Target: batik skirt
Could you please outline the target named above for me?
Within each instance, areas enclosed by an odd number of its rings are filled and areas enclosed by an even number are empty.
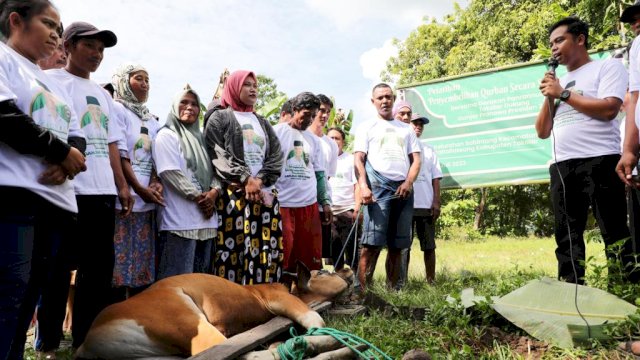
[[[116,214],[116,224],[114,240],[115,256],[115,261],[113,275],[113,286],[118,287],[130,287],[135,288],[153,283],[155,279],[155,244],[156,228],[154,211],[137,212],[133,212],[127,217],[122,216],[119,210]]]
[[[283,259],[282,224],[279,204],[276,197],[271,206],[247,202],[242,193],[228,189],[217,199],[217,209],[219,224],[217,242],[215,249],[214,271],[216,275],[237,283],[245,285],[278,282],[281,276]]]

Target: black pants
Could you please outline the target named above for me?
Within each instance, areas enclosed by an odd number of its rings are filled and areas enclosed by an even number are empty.
[[[347,264],[355,271],[358,267],[360,248],[360,241],[356,237],[356,235],[360,236],[362,231],[359,224],[356,230],[353,227],[353,210],[350,210],[333,216],[333,223],[331,229],[332,234],[331,255],[335,266]],[[343,252],[343,257],[340,259],[340,252]]]
[[[73,312],[72,328],[73,346],[78,347],[82,344],[91,325],[98,313],[111,303],[112,295],[111,283],[113,274],[114,260],[115,204],[116,197],[111,195],[78,195],[77,199],[79,212],[77,232],[75,238],[75,249],[78,268],[76,276],[76,289]]]
[[[633,254],[637,254],[640,250],[640,190],[632,188],[627,193],[627,206],[629,217],[629,228],[631,235],[631,249]],[[640,269],[637,269],[629,274],[629,280],[634,283],[640,283]]]
[[[615,167],[620,157],[619,155],[607,155],[591,158],[566,160],[550,166],[551,188],[551,195],[555,220],[556,255],[558,262],[558,278],[566,281],[583,284],[585,271],[584,267],[585,253],[585,244],[583,236],[586,225],[589,206],[592,208],[606,247],[630,236],[626,221],[626,209],[624,184],[620,181],[615,172]],[[622,260],[624,264],[632,264],[633,258],[632,241],[626,241],[622,249]],[[615,255],[607,250],[607,259],[613,259]],[[564,182],[564,192],[562,183],[561,178]]]

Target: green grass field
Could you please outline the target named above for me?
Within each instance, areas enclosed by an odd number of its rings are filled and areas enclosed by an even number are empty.
[[[424,266],[419,245],[415,242],[412,250],[408,285],[400,292],[387,291],[384,285],[385,281],[384,264],[386,253],[381,254],[376,270],[374,292],[393,305],[417,307],[425,309],[424,319],[411,318],[397,313],[370,309],[368,315],[351,317],[325,316],[328,326],[355,334],[371,342],[394,359],[400,359],[405,352],[411,349],[420,348],[427,351],[436,359],[625,359],[624,355],[612,349],[611,345],[604,346],[600,345],[590,350],[565,350],[537,341],[486,306],[471,315],[462,313],[459,308],[450,305],[444,299],[449,295],[455,297],[464,288],[473,287],[478,295],[501,296],[523,285],[528,281],[544,276],[555,277],[556,273],[555,244],[552,238],[505,238],[490,237],[467,241],[438,241],[436,283],[430,286],[424,282]],[[587,276],[594,276],[594,269],[601,268],[605,265],[603,246],[599,243],[588,243],[587,256],[593,258],[588,265]],[[71,353],[67,348],[58,354],[58,359],[71,359]],[[25,354],[27,359],[34,359],[34,351],[29,348]]]
[[[544,273],[554,278],[557,274],[557,264],[555,256],[555,241],[551,238],[506,238],[491,237],[473,242],[449,241],[438,241],[436,252],[437,261],[436,274],[443,271],[454,273],[465,271],[477,273],[504,272],[516,269],[522,270],[529,269]],[[412,249],[409,276],[417,277],[424,276],[424,264],[422,260],[422,253],[415,239]],[[587,248],[587,257],[593,256],[598,264],[604,264],[605,258],[602,243],[588,243]],[[381,256],[375,273],[384,279],[384,257]]]
[[[438,241],[436,283],[429,286],[424,280],[424,266],[419,246],[415,241],[412,249],[408,284],[400,292],[388,291],[385,287],[384,261],[387,254],[382,253],[377,266],[372,291],[397,308],[406,307],[423,308],[424,318],[396,311],[369,309],[369,315],[350,318],[338,317],[328,317],[328,325],[357,335],[371,342],[395,359],[400,359],[406,351],[417,348],[427,351],[436,359],[625,359],[625,355],[615,350],[615,344],[598,344],[592,349],[575,349],[565,350],[537,340],[507,321],[486,305],[466,314],[445,300],[447,296],[459,296],[461,289],[473,287],[476,295],[489,296],[502,296],[522,286],[531,280],[546,276],[556,278],[555,241],[551,238],[505,238],[489,237],[472,241]],[[589,243],[587,247],[587,277],[602,286],[603,269],[606,263],[602,243]]]

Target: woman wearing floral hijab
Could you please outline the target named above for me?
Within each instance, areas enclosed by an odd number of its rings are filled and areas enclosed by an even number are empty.
[[[156,117],[152,115],[144,104],[148,99],[149,83],[148,72],[141,65],[125,64],[120,66],[112,78],[116,112],[116,118],[124,132],[124,142],[118,144],[121,155],[123,170],[135,201],[132,213],[128,216],[124,216],[119,209],[116,215],[116,228],[114,240],[115,250],[115,264],[113,274],[113,285],[126,291],[121,297],[131,295],[151,284],[155,278],[155,213],[156,205],[163,205],[162,186],[156,176],[151,151],[151,145],[160,127]]]
[[[159,257],[157,279],[182,274],[196,272],[210,273],[213,242],[217,232],[218,218],[215,213],[215,202],[218,196],[222,192],[219,181],[214,176],[212,165],[204,147],[203,137],[199,127],[200,100],[196,92],[187,87],[175,96],[172,108],[164,126],[159,132],[154,142],[153,153],[157,171],[165,185],[164,189],[165,207],[159,210],[160,239],[158,253]]]
[[[281,216],[274,186],[281,173],[283,160],[278,139],[268,121],[255,113],[253,107],[257,100],[257,79],[252,71],[236,71],[230,75],[226,82],[221,100],[221,105],[209,110],[205,117],[208,121],[205,130],[205,140],[206,148],[222,184],[222,193],[217,203],[219,220],[218,239],[214,264],[215,274],[241,284],[251,284],[275,282],[280,280],[283,259],[282,246]]]

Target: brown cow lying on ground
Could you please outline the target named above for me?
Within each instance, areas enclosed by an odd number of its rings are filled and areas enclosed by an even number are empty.
[[[191,356],[210,348],[230,337],[266,322],[277,315],[286,317],[306,327],[324,327],[324,322],[318,313],[310,309],[307,304],[332,299],[347,289],[353,276],[352,270],[345,269],[333,274],[322,270],[311,272],[299,265],[295,297],[281,284],[267,284],[251,286],[241,286],[219,277],[205,274],[188,274],[171,277],[159,281],[141,293],[124,301],[110,306],[103,310],[94,321],[85,341],[75,354],[79,358],[125,359],[165,356]]]

